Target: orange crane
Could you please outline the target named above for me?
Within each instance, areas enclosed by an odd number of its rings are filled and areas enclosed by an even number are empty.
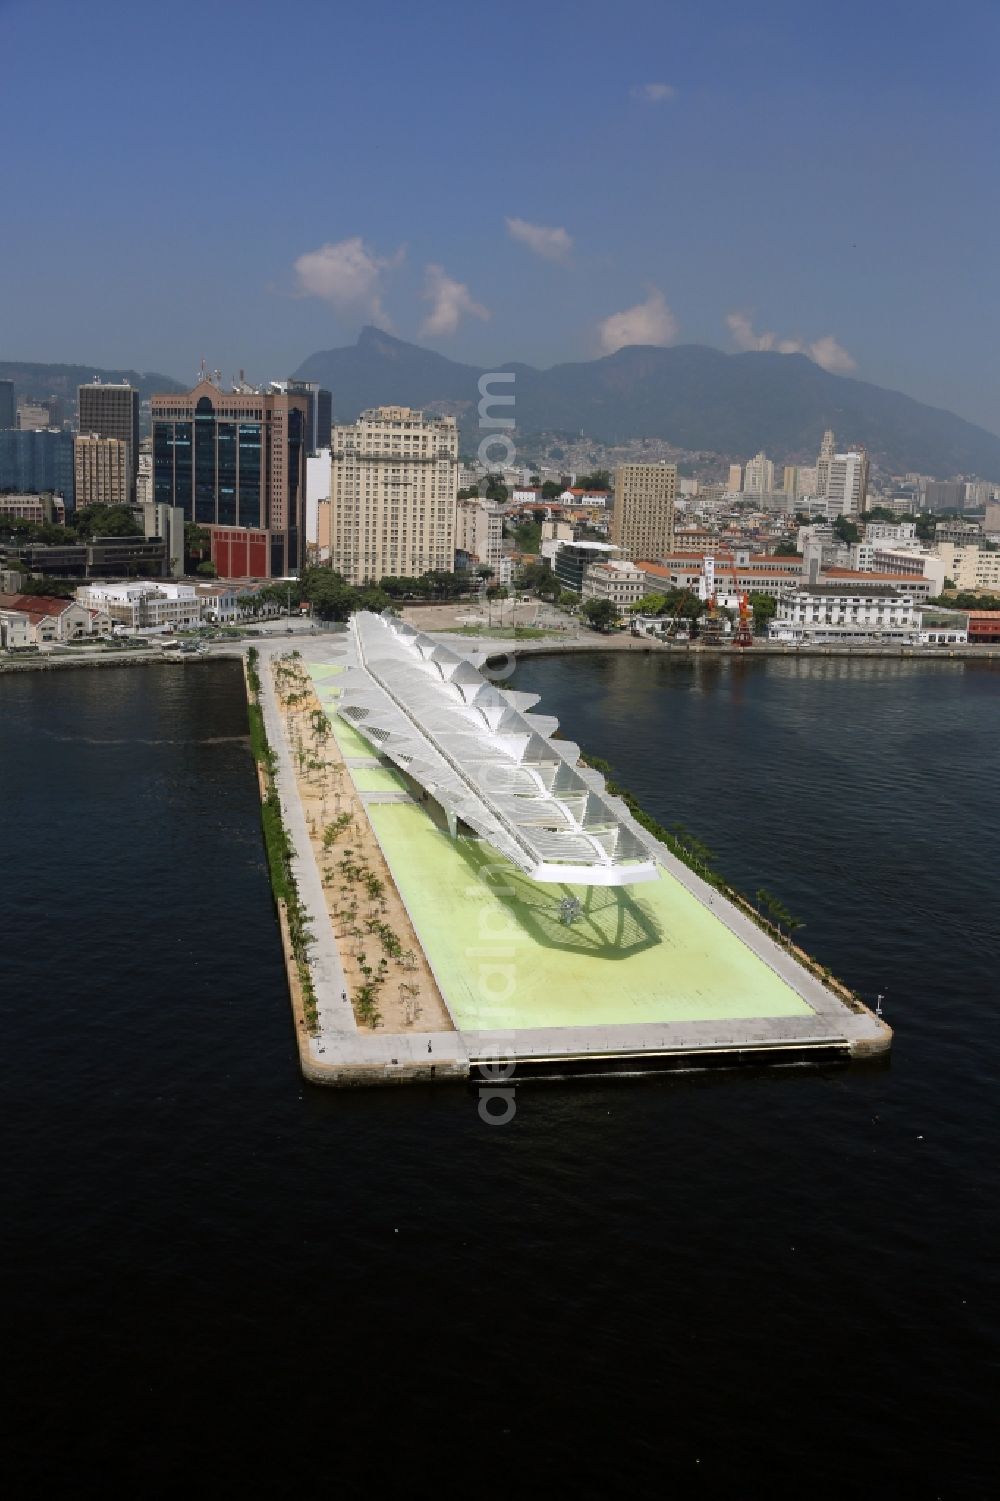
[[[734,636],[734,646],[748,648],[753,646],[753,637],[752,612],[749,602],[748,596],[745,592],[740,595],[739,606],[739,623]]]

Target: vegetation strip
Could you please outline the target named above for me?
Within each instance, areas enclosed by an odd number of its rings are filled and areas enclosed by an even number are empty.
[[[319,1021],[317,1001],[308,960],[310,933],[309,919],[302,905],[291,862],[294,853],[284,822],[275,782],[276,756],[268,743],[260,701],[261,684],[258,669],[259,653],[251,646],[246,657],[246,676],[248,691],[248,716],[251,750],[258,768],[262,791],[261,823],[273,894],[284,910],[290,944],[302,992],[303,1013],[309,1032],[317,1033]]]
[[[714,853],[679,823],[669,830],[648,815],[631,792],[617,783],[610,762],[588,754],[580,760],[604,776],[609,793],[622,799],[634,819],[679,860],[715,889],[765,931],[795,954],[796,958],[813,976],[835,992],[853,1011],[860,1012],[868,1010],[858,995],[805,951],[792,942],[792,934],[803,924],[801,919],[793,916],[779,899],[761,887],[756,893],[758,907],[711,868]]]

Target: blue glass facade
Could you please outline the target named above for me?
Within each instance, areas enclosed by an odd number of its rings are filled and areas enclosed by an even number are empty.
[[[262,457],[264,424],[258,421],[230,421],[217,417],[208,398],[200,398],[193,422],[156,418],[153,430],[153,473],[155,501],[183,508],[186,518],[200,524],[257,528],[262,526]]]
[[[206,382],[185,398],[153,398],[153,491],[156,502],[180,507],[189,521],[219,529],[213,545],[227,564],[252,543],[226,535],[230,532],[272,532],[267,558],[272,572],[279,574],[300,567],[304,551],[305,463],[308,423],[304,397],[301,409],[277,397],[243,388],[224,395]]]
[[[217,509],[219,524],[231,526],[237,525],[237,427],[235,423],[219,421],[217,433]]]
[[[57,431],[32,431],[0,430],[0,490],[32,492],[54,492],[62,495],[68,510],[75,504],[75,488],[73,439],[71,434]]]
[[[240,422],[239,427],[238,449],[239,453],[239,524],[243,526],[261,527],[262,428],[259,422]]]

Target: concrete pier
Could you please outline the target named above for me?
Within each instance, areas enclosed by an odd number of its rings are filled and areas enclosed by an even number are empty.
[[[465,1079],[499,1060],[517,1077],[656,1072],[672,1068],[824,1063],[885,1054],[891,1045],[891,1030],[850,994],[818,974],[805,954],[782,941],[659,844],[660,880],[611,892],[537,885],[472,836],[449,837],[444,816],[350,728],[337,721],[336,642],[320,635],[297,643],[317,701],[332,723],[343,760],[444,1003],[450,1022],[431,1032],[410,1025],[393,1031],[359,1024],[297,785],[292,750],[273,684],[272,661],[289,651],[289,643],[259,643],[260,698],[267,736],[276,758],[274,782],[291,845],[293,871],[312,932],[308,961],[319,1014],[315,1030],[307,1028],[286,925],[283,932],[302,1071],[312,1082],[340,1086]],[[580,915],[566,926],[558,905],[568,894],[579,900]]]

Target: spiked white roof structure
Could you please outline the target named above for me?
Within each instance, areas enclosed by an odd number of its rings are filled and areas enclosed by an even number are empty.
[[[578,764],[579,746],[552,737],[559,724],[553,717],[526,712],[538,702],[538,695],[501,690],[487,680],[474,665],[486,656],[465,657],[386,613],[357,612],[351,619],[345,656],[345,677],[337,712],[429,792],[453,820],[460,819],[534,880],[619,887],[657,878],[656,855],[622,801],[607,794],[602,775]]]

